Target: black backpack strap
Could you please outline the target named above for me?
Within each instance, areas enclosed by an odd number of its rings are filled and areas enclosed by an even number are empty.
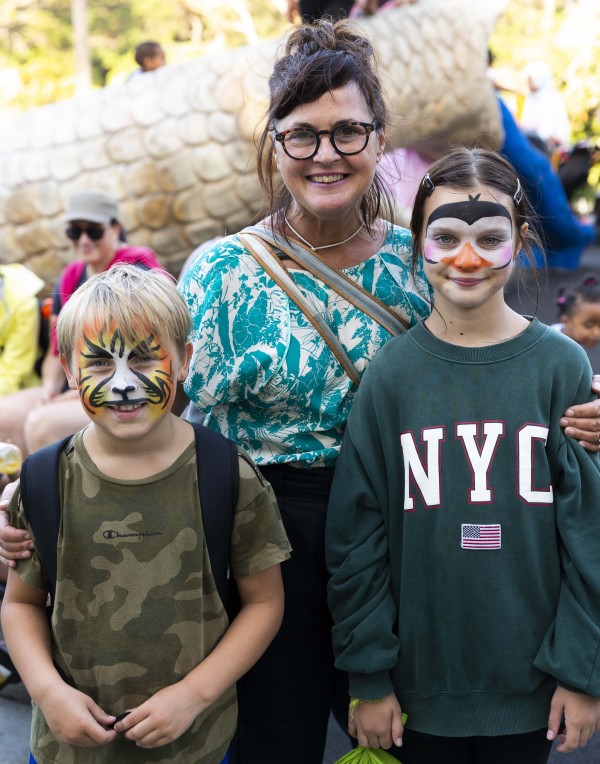
[[[194,428],[196,437],[196,448],[199,494],[203,526],[211,568],[219,596],[225,605],[228,601],[228,591],[231,542],[234,516],[239,494],[239,471],[238,452],[235,444],[219,433],[195,422],[190,422]]]
[[[36,547],[48,577],[52,604],[55,596],[57,569],[57,547],[61,513],[59,486],[59,466],[61,453],[73,436],[71,435],[31,454],[23,461],[20,474],[20,493],[23,509],[32,529]]]

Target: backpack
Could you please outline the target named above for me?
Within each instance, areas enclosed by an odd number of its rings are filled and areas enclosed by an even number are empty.
[[[237,606],[235,600],[237,593],[230,581],[230,551],[233,522],[239,491],[239,473],[238,452],[235,444],[219,433],[191,421],[195,434],[199,493],[203,526],[211,569],[219,595],[231,620]],[[48,576],[52,608],[54,601],[57,572],[57,548],[61,510],[59,494],[59,466],[61,453],[73,436],[64,439],[31,454],[22,463],[20,477],[21,503],[32,529],[38,552]]]

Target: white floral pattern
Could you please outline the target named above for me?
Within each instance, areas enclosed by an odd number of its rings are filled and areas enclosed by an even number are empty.
[[[332,466],[335,462],[356,389],[325,342],[293,302],[247,252],[235,235],[220,240],[213,248],[200,254],[182,280],[180,289],[193,318],[193,358],[184,390],[207,416],[206,423],[239,444],[259,464],[302,462],[303,466]],[[380,250],[367,260],[343,272],[413,324],[429,313],[429,288],[421,271],[415,283],[410,271],[411,236],[407,230],[389,224],[386,240]],[[313,303],[340,340],[361,374],[391,335],[350,303],[306,271],[290,269],[290,274],[307,299]]]

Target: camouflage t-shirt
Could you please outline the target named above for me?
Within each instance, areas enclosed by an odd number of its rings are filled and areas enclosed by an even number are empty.
[[[203,534],[197,479],[195,444],[191,444],[170,468],[144,480],[118,480],[100,473],[85,450],[81,433],[77,434],[61,458],[62,521],[59,534],[56,600],[52,618],[54,660],[80,690],[93,698],[106,712],[117,715],[142,703],[160,689],[178,682],[210,653],[228,627],[228,619],[215,588]],[[178,740],[156,749],[141,749],[121,735],[109,745],[96,748],[72,747],[57,742],[37,705],[33,705],[32,752],[39,764],[140,764],[148,762],[176,762],[182,764],[218,764],[223,758],[237,722],[236,694],[233,686],[205,711]],[[240,488],[231,545],[231,567],[234,578],[256,573],[289,558],[289,547],[271,488],[243,458],[239,458]],[[47,589],[47,578],[36,552],[30,560],[19,561],[17,571],[25,583],[39,589]],[[18,527],[29,527],[15,495],[9,510],[10,522]]]

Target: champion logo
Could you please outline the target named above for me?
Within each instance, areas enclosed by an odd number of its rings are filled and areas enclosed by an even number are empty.
[[[501,549],[501,526],[498,524],[478,525],[470,524],[461,524],[461,547],[464,549]]]
[[[163,533],[159,531],[133,532],[124,533],[110,529],[103,532],[103,538],[111,540],[117,539],[132,538],[140,539],[146,537],[160,536]]]

